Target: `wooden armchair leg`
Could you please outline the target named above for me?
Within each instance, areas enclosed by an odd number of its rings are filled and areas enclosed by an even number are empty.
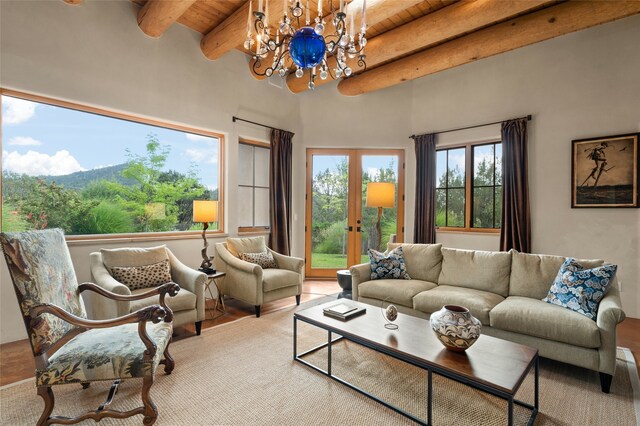
[[[260,316],[261,311],[261,307],[262,306],[258,305],[253,306],[255,307],[255,312],[256,318],[259,318]]]
[[[143,415],[144,415],[143,422],[144,425],[149,426],[154,424],[156,420],[158,415],[158,411],[156,406],[151,399],[150,394],[150,389],[153,383],[153,376],[146,376],[143,380],[143,386],[141,394],[142,400],[144,406],[144,410]]]
[[[297,295],[295,296],[296,300],[296,305],[300,305],[300,303],[301,295]]]
[[[199,321],[195,322],[195,327],[196,333],[198,336],[202,334],[201,333],[202,321]]]
[[[44,403],[44,409],[42,414],[37,423],[37,426],[43,426],[47,425],[50,416],[53,410],[55,401],[53,393],[51,387],[47,386],[39,386],[37,389],[37,394],[43,399]]]
[[[171,374],[175,366],[175,362],[171,356],[169,352],[169,344],[167,344],[163,354],[164,358],[165,359],[161,361],[165,366],[164,370],[167,375]]]
[[[90,382],[85,382],[81,383],[83,389],[86,389],[90,387]]]

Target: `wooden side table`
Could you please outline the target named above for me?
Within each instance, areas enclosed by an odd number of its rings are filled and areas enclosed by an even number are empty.
[[[205,295],[205,304],[207,299],[215,300],[213,311],[219,311],[224,314],[226,312],[223,297],[220,290],[219,280],[224,279],[226,272],[218,271],[212,274],[207,274],[207,280],[205,284],[206,288]],[[221,315],[213,316],[211,319],[219,318]],[[209,293],[210,297],[206,297],[206,291],[210,292]],[[212,287],[215,289],[216,294],[214,295]]]

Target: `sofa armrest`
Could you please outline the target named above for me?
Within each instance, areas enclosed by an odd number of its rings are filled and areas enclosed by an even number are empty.
[[[182,263],[172,252],[167,249],[167,254],[169,258],[172,280],[178,284],[183,288],[196,295],[196,303],[197,317],[196,321],[201,321],[205,319],[205,287],[207,279],[208,279],[206,274],[189,267]]]
[[[302,275],[304,274],[304,266],[305,264],[304,259],[299,258],[285,255],[278,253],[268,248],[269,251],[273,256],[277,264],[279,269],[284,269],[292,271],[298,273]]]
[[[101,253],[97,252],[90,253],[90,264],[92,280],[95,284],[112,293],[123,295],[129,295],[132,293],[127,286],[114,279],[103,263]],[[93,319],[109,319],[123,316],[130,313],[130,302],[126,301],[117,301],[101,297],[94,297],[97,295],[91,295],[91,307]]]
[[[614,279],[609,290],[605,296],[600,302],[596,320],[600,333],[601,345],[599,349],[599,371],[608,374],[613,375],[615,371],[617,343],[616,340],[616,326],[624,320],[626,316],[622,309],[617,280]]]
[[[358,300],[358,286],[359,284],[370,280],[371,276],[371,268],[369,263],[365,263],[363,264],[355,265],[350,268],[351,275],[352,279],[352,296],[353,300]]]

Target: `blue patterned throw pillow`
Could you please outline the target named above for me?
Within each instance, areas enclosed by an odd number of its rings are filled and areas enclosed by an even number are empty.
[[[404,260],[402,247],[398,247],[386,255],[370,248],[368,252],[370,258],[371,276],[371,280],[382,279],[411,279],[407,272]]]
[[[573,258],[568,258],[561,267],[552,285],[546,298],[542,299],[545,302],[561,306],[575,311],[586,316],[591,319],[596,320],[597,312],[599,303],[606,293],[616,273],[617,265],[606,265],[590,269],[586,269]]]

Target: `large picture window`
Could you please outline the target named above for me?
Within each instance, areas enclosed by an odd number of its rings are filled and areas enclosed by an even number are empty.
[[[203,226],[192,222],[193,199],[219,200],[218,223],[211,223],[210,230],[222,231],[222,198],[220,193],[222,137],[218,134],[185,127],[166,124],[54,100],[6,91],[1,93],[2,113],[2,231],[15,231],[60,227],[67,235],[130,234],[165,232],[199,231]]]
[[[500,141],[484,144],[470,144],[463,146],[450,147],[438,149],[436,171],[437,176],[436,197],[436,226],[442,230],[472,231],[477,230],[491,231],[498,230],[501,225],[502,193],[502,151]]]

